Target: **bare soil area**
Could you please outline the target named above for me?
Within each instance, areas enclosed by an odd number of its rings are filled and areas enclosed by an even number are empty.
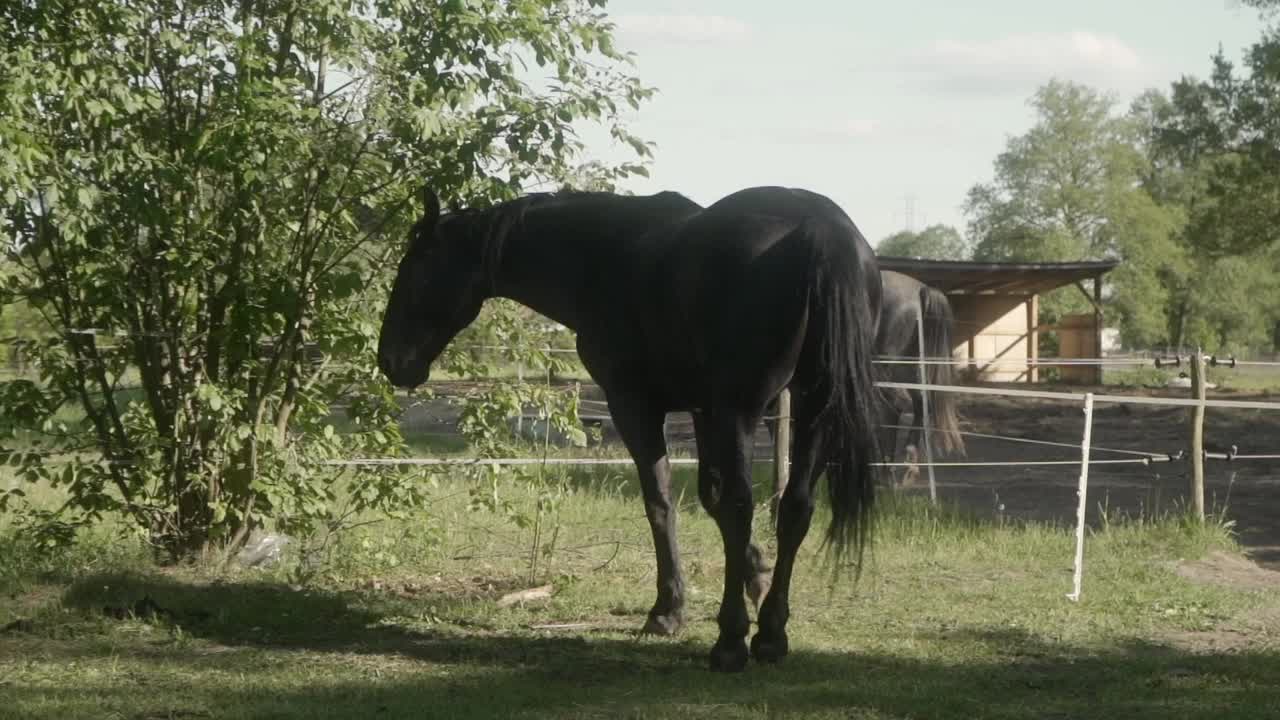
[[[940,496],[1014,517],[1074,523],[1079,465],[1041,466],[936,469]],[[1231,523],[1253,560],[1265,567],[1280,569],[1280,460],[1206,460],[1206,509]],[[1191,462],[1183,460],[1147,464],[1092,465],[1089,472],[1088,522],[1101,523],[1105,514],[1151,515],[1188,506]],[[1189,448],[1189,409],[1132,404],[1100,404],[1095,407],[1092,437],[1092,459],[1127,459],[1124,450],[1174,455]],[[1016,438],[1078,444],[1082,436],[1084,419],[1081,405],[1062,401],[968,396],[961,401],[962,423],[966,431]],[[1225,452],[1236,446],[1238,454],[1280,454],[1280,410],[1207,409],[1204,445],[1209,452]],[[972,437],[966,439],[969,460],[981,461],[1078,459],[1078,449]],[[1178,392],[1094,387],[1099,393],[1186,397]],[[1263,394],[1219,393],[1220,399],[1277,401]]]

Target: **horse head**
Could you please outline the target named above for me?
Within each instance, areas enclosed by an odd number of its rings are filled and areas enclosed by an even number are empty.
[[[441,215],[439,199],[430,189],[424,189],[424,213],[410,230],[407,250],[400,263],[381,326],[378,351],[379,367],[395,386],[414,387],[427,381],[431,363],[437,359],[452,338],[476,319],[491,288],[491,272],[486,255],[486,238],[477,238],[465,211]]]

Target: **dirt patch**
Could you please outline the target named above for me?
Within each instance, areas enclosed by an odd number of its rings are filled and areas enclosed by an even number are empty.
[[[1269,637],[1273,645],[1280,645],[1280,605],[1269,605],[1244,614],[1240,621],[1257,635],[1263,635]]]
[[[1194,582],[1251,590],[1280,589],[1280,572],[1263,568],[1246,558],[1220,551],[1216,551],[1201,559],[1190,561],[1181,561],[1175,565],[1175,572],[1180,576]]]
[[[1270,604],[1243,613],[1231,620],[1230,624],[1203,631],[1170,631],[1162,634],[1161,639],[1177,649],[1199,654],[1214,654],[1269,649],[1280,649],[1280,606]],[[1262,590],[1266,590],[1280,587],[1280,574],[1259,567],[1245,559],[1224,553],[1214,553],[1204,560],[1179,563],[1176,569],[1179,575],[1197,582],[1220,584]]]
[[[1268,646],[1272,644],[1248,631],[1228,629],[1205,631],[1177,631],[1164,634],[1161,639],[1170,646],[1190,653],[1212,655],[1236,652]]]

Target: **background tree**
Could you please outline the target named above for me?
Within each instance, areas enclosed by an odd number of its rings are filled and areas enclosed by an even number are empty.
[[[650,149],[618,123],[619,105],[637,106],[649,93],[620,66],[600,0],[445,0],[441,2],[192,0],[9,2],[0,7],[0,234],[20,250],[0,301],[27,300],[57,334],[24,345],[40,367],[41,381],[13,380],[0,386],[1,433],[34,432],[40,447],[3,453],[28,479],[54,483],[70,494],[62,512],[40,518],[39,530],[64,539],[79,525],[116,513],[175,555],[242,540],[265,517],[292,528],[332,514],[337,479],[315,463],[340,454],[389,454],[400,448],[394,397],[373,366],[379,309],[424,181],[448,198],[479,204],[509,198],[531,183],[555,183],[579,163],[573,123],[598,120],[644,157]],[[401,508],[416,503],[414,485],[382,472],[343,477],[343,488],[360,507]],[[335,433],[331,409],[341,398],[353,432]],[[84,423],[60,422],[58,412],[69,405],[84,410]],[[613,179],[641,169],[628,163],[603,172]],[[444,364],[465,372],[470,361],[455,352]],[[500,325],[505,308],[500,304],[489,318]],[[0,509],[18,497],[0,495]]]
[[[1280,0],[1245,0],[1245,4],[1258,9],[1264,18],[1275,18],[1280,11]]]
[[[1028,132],[1012,139],[996,160],[994,180],[971,188],[966,204],[975,259],[995,261],[1069,261],[1120,259],[1122,263],[1108,278],[1109,314],[1118,321],[1125,341],[1144,346],[1164,338],[1168,298],[1163,276],[1180,273],[1182,255],[1174,239],[1183,219],[1177,208],[1162,206],[1139,184],[1149,165],[1140,147],[1139,125],[1130,117],[1117,112],[1114,98],[1078,84],[1054,80],[1038,90],[1030,101],[1038,120]],[[1089,311],[1088,301],[1073,287],[1046,294],[1041,305],[1041,322],[1054,323],[1062,314]],[[1044,335],[1046,353],[1056,350],[1052,336]]]
[[[1209,80],[1186,77],[1173,85],[1172,106],[1158,129],[1158,142],[1185,164],[1197,166],[1206,176],[1204,189],[1190,219],[1191,229],[1201,240],[1202,250],[1218,254],[1239,254],[1277,243],[1280,238],[1280,131],[1274,124],[1280,110],[1280,30],[1273,28],[1246,52],[1247,75],[1241,76],[1221,52],[1215,55]]]
[[[1185,243],[1200,265],[1195,287],[1181,301],[1179,337],[1185,335],[1188,342],[1238,351],[1254,348],[1275,348],[1280,337],[1280,290],[1273,281],[1280,266],[1280,134],[1274,119],[1280,116],[1280,27],[1272,24],[1244,54],[1244,75],[1220,52],[1214,56],[1208,80],[1188,76],[1173,84],[1171,97],[1156,117],[1151,132],[1153,150],[1187,179],[1180,183],[1188,215]],[[1280,3],[1273,0],[1252,0],[1249,4],[1262,10],[1265,16],[1274,19]]]
[[[893,257],[914,257],[939,260],[968,260],[971,252],[962,234],[950,225],[934,224],[918,232],[903,230],[884,238],[877,246],[877,255]]]

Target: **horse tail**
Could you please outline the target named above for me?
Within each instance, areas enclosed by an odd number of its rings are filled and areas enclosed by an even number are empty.
[[[820,230],[811,224],[813,251],[809,289],[810,336],[807,340],[815,350],[810,368],[816,375],[815,393],[807,396],[823,398],[825,403],[815,414],[811,431],[819,433],[826,451],[826,475],[832,516],[826,539],[838,558],[851,548],[855,554],[855,566],[860,570],[864,550],[870,539],[874,493],[878,478],[879,443],[876,430],[881,399],[873,378],[873,354],[881,301],[881,279],[872,253],[859,253],[860,235],[839,230],[840,225],[825,225]]]
[[[936,360],[940,358],[951,358],[953,351],[951,333],[953,322],[952,310],[945,294],[927,285],[920,288],[920,309],[923,316],[924,346],[921,355]],[[934,437],[938,438],[940,449],[945,453],[965,454],[964,442],[959,427],[959,420],[955,393],[928,391],[929,405],[933,412]],[[927,365],[926,377],[930,385],[947,385],[952,383],[952,364],[932,362]]]

